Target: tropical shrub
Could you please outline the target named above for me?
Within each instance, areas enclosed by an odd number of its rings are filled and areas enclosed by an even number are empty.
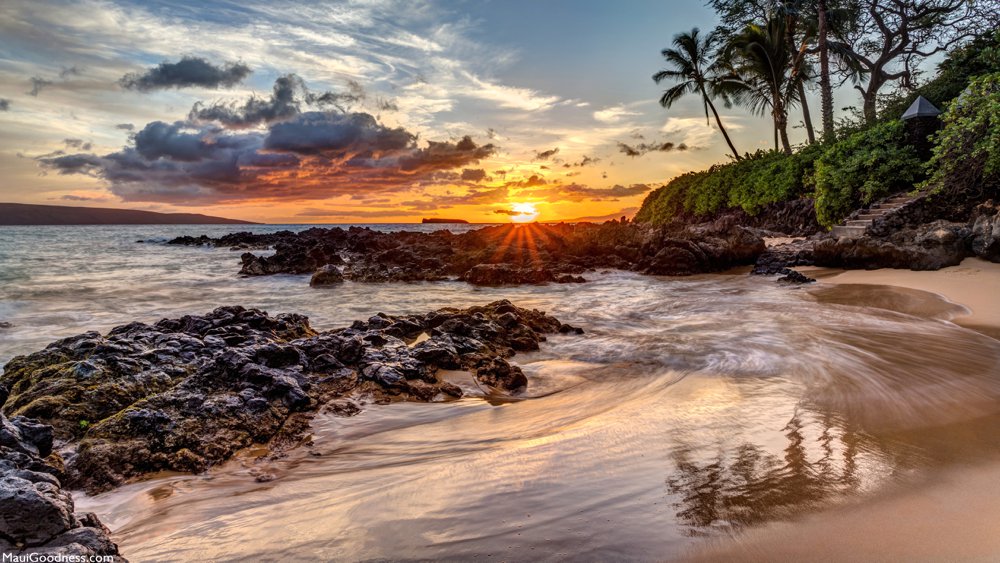
[[[737,162],[713,166],[706,171],[687,173],[676,178],[665,186],[649,194],[636,216],[636,221],[662,224],[679,217],[690,216],[705,217],[727,209],[742,209],[751,215],[756,215],[765,205],[802,196],[809,190],[803,181],[811,175],[813,163],[822,151],[821,146],[813,145],[791,155],[776,151],[759,151]]]
[[[928,165],[929,178],[924,184],[937,190],[950,192],[969,191],[979,192],[990,187],[994,190],[1000,190],[1000,152],[1000,71],[974,79],[966,91],[949,105],[943,117],[943,127],[934,137],[935,144],[932,157]]]
[[[829,146],[816,161],[812,181],[815,187],[815,203],[818,221],[823,225],[830,226],[840,222],[855,209],[898,191],[912,190],[915,184],[923,178],[923,166],[914,149],[905,143],[903,122],[895,120],[880,123],[851,135]]]

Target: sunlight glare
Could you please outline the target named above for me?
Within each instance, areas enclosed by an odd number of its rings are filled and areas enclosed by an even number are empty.
[[[519,214],[511,216],[511,221],[519,223],[529,223],[535,221],[539,214],[539,213],[534,203],[516,203],[512,204],[511,209]]]

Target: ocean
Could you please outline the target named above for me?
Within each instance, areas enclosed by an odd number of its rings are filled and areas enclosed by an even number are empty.
[[[673,278],[614,271],[592,272],[585,284],[479,288],[460,282],[363,284],[348,282],[333,287],[309,288],[307,275],[239,277],[239,251],[164,245],[173,236],[306,229],[304,224],[269,226],[162,226],[0,227],[0,323],[0,362],[41,348],[58,338],[136,321],[151,322],[232,304],[307,315],[316,329],[333,329],[376,314],[422,313],[442,307],[466,307],[505,298],[520,306],[540,309],[587,331],[583,336],[552,335],[539,351],[515,356],[531,381],[523,394],[499,403],[470,387],[465,398],[447,403],[370,405],[357,417],[319,415],[313,423],[315,456],[299,451],[266,464],[277,479],[263,484],[252,478],[260,462],[248,454],[200,475],[160,475],[92,498],[77,492],[78,509],[95,511],[113,530],[124,555],[135,561],[303,559],[465,560],[488,556],[505,560],[660,560],[682,557],[708,542],[910,487],[950,470],[1000,454],[993,433],[976,432],[998,424],[1000,342],[949,322],[964,309],[933,294],[881,286],[787,286],[742,272]],[[406,225],[407,229],[434,230],[440,225]],[[371,225],[391,231],[400,225]]]

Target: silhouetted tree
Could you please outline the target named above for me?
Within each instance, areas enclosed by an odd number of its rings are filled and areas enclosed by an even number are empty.
[[[660,52],[671,68],[661,70],[651,77],[658,84],[665,80],[672,80],[678,83],[664,92],[659,101],[664,108],[670,108],[675,102],[686,94],[693,93],[699,94],[702,98],[707,123],[709,119],[709,110],[713,114],[717,124],[736,160],[741,160],[740,155],[733,144],[712,101],[715,97],[722,97],[729,104],[725,96],[726,83],[732,79],[722,73],[720,67],[714,60],[716,39],[713,33],[702,37],[698,28],[694,28],[689,32],[677,34],[673,40],[673,48],[666,48]]]

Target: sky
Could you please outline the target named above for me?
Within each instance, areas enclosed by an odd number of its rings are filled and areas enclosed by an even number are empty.
[[[139,2],[4,0],[0,12],[0,201],[201,213],[271,223],[419,222],[424,217],[455,218],[476,222],[593,219],[633,214],[647,193],[680,174],[730,160],[723,137],[706,120],[699,100],[691,96],[665,111],[657,101],[665,85],[655,85],[650,76],[663,67],[660,52],[679,31],[714,28],[716,16],[699,2],[675,1],[508,0],[478,1],[360,0],[337,2]],[[770,120],[718,105],[723,121],[741,153],[772,146]],[[802,128],[792,128],[792,142],[803,140]]]

